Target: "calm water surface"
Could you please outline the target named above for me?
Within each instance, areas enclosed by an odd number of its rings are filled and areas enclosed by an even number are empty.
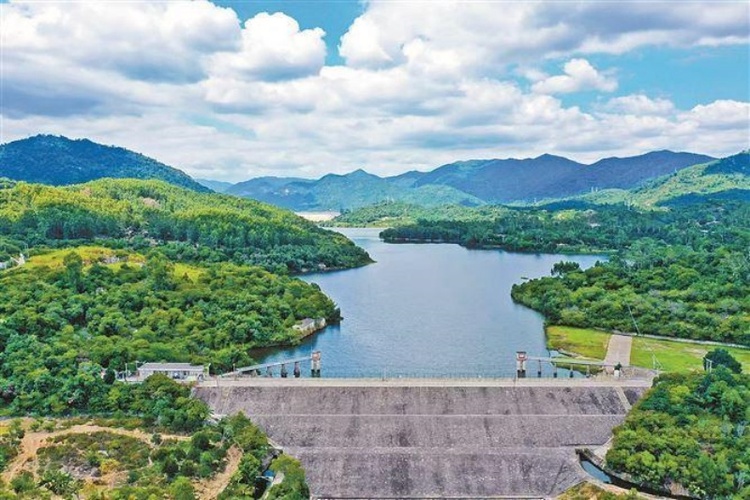
[[[340,229],[343,233],[368,252],[377,263],[362,268],[337,272],[307,275],[303,280],[316,283],[338,304],[344,317],[342,322],[310,337],[296,348],[260,350],[252,354],[262,363],[310,354],[313,349],[322,352],[322,374],[327,377],[406,376],[429,377],[486,377],[509,376],[513,375],[515,351],[526,350],[531,355],[546,356],[542,315],[512,302],[510,295],[511,286],[526,279],[548,275],[554,263],[564,260],[576,261],[583,267],[590,267],[603,257],[511,253],[494,250],[469,250],[453,244],[386,244],[378,238],[379,229]]]

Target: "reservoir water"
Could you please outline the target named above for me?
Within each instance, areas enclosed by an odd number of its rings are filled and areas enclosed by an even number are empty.
[[[303,276],[304,281],[317,283],[341,308],[343,321],[307,338],[298,346],[291,348],[258,350],[252,354],[261,363],[308,355],[314,349],[322,352],[322,372],[325,377],[483,377],[513,376],[515,351],[524,350],[533,356],[546,356],[542,315],[512,301],[510,295],[511,286],[526,279],[549,275],[552,265],[562,260],[578,262],[583,268],[592,266],[603,257],[512,253],[495,250],[469,250],[454,244],[387,244],[378,239],[379,229],[340,229],[343,233],[368,252],[376,263],[357,269]],[[309,374],[309,367],[304,367],[303,374]],[[535,377],[536,367],[529,367],[531,371]]]

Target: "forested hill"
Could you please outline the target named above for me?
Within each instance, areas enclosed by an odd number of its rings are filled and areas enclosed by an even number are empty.
[[[208,192],[209,189],[195,181],[183,172],[138,153],[122,148],[98,144],[86,139],[72,140],[62,136],[38,135],[29,138],[0,145],[0,176],[16,180],[53,185],[68,185],[82,183],[101,178],[119,178],[158,179],[199,192]]]
[[[74,242],[108,239],[111,245],[139,250],[156,245],[171,259],[185,262],[230,261],[240,264],[258,264],[271,270],[296,273],[313,270],[354,267],[370,261],[368,255],[342,235],[324,230],[290,212],[260,202],[212,193],[198,193],[162,182],[127,179],[102,179],[84,184],[64,187],[22,183],[0,185],[0,234],[30,246],[45,245],[64,246]]]
[[[229,194],[256,199],[294,210],[345,210],[365,206],[384,200],[396,200],[430,206],[448,203],[468,205],[484,204],[483,200],[446,185],[436,185],[414,186],[415,182],[423,173],[413,172],[394,177],[381,177],[359,170],[344,175],[328,174],[317,180],[267,177],[253,179],[233,185],[224,192]]]
[[[591,203],[626,203],[644,206],[667,205],[677,205],[710,199],[721,200],[741,200],[750,201],[750,151],[746,151],[712,162],[695,165],[666,176],[655,179],[639,187],[628,191],[618,190],[608,190],[590,194],[577,198],[581,201]]]
[[[633,157],[603,159],[588,166],[566,158],[547,154],[527,159],[498,159],[461,161],[441,166],[429,172],[414,171],[391,177],[381,177],[359,170],[343,175],[330,174],[316,180],[291,178],[263,177],[236,184],[228,189],[227,193],[260,200],[295,210],[350,210],[384,201],[410,203],[425,206],[456,204],[471,206],[522,201],[532,202],[539,199],[567,197],[603,189],[629,189],[642,185],[649,180],[679,171],[689,166],[714,160],[708,156],[684,152],[656,151]]]

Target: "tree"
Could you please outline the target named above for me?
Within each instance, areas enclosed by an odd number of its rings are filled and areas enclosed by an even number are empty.
[[[181,476],[174,481],[170,487],[170,493],[174,500],[195,500],[196,498],[194,488],[189,479]]]
[[[64,498],[72,498],[79,491],[82,486],[81,481],[75,479],[68,473],[59,470],[55,471],[49,470],[43,474],[40,484],[56,495],[62,496]]]
[[[555,263],[550,273],[554,276],[563,276],[569,273],[575,272],[579,272],[581,270],[579,264],[575,262],[565,261],[560,261],[562,262]]]
[[[725,349],[718,348],[706,354],[703,360],[703,365],[705,370],[712,368],[716,368],[719,366],[724,366],[736,374],[742,373],[742,365]]]

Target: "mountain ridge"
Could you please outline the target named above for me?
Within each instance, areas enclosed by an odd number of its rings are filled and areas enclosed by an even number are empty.
[[[14,180],[58,186],[79,184],[102,178],[132,178],[146,180],[151,179],[160,180],[198,192],[210,192],[209,188],[202,185],[182,171],[139,153],[121,147],[103,145],[87,139],[70,139],[66,137],[41,134],[0,145],[0,176]]]
[[[327,174],[317,179],[266,177],[251,179],[235,184],[224,192],[229,194],[256,199],[294,210],[351,210],[383,201],[397,201],[432,206],[447,204],[473,205],[519,202],[574,196],[602,189],[630,189],[641,185],[648,181],[716,158],[696,153],[661,150],[630,157],[608,157],[587,165],[561,156],[546,153],[533,158],[481,159],[463,160],[439,166],[429,172],[411,171],[394,176],[383,177],[358,169],[346,174]]]

